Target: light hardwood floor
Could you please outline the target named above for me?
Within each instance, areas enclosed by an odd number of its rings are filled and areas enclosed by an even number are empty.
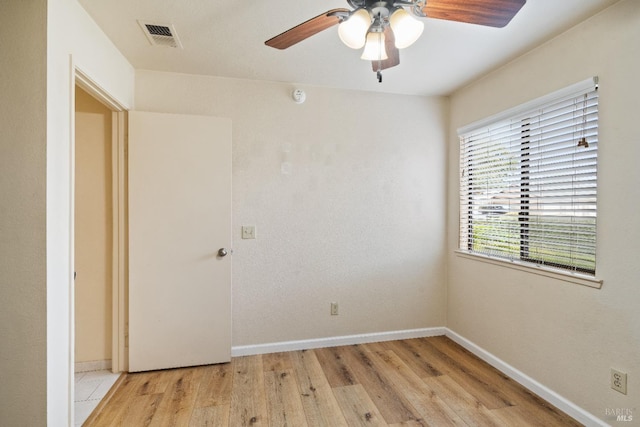
[[[235,358],[227,364],[131,374],[124,376],[117,388],[87,421],[86,426],[208,426],[223,427],[252,426],[293,427],[316,426],[555,426],[580,426],[577,422],[445,337],[433,337],[378,343],[242,357]]]

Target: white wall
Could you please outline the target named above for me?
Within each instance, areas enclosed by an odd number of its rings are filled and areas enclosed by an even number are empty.
[[[445,99],[386,95],[303,86],[308,100],[299,106],[291,98],[292,85],[144,71],[136,70],[136,110],[211,115],[233,119],[233,346],[439,326],[445,325],[445,229],[446,103]],[[257,225],[257,240],[241,240],[240,226],[246,224]],[[340,303],[340,316],[328,315],[331,300]]]
[[[637,163],[640,156],[640,135],[638,131],[640,56],[640,1],[628,0],[619,3],[518,59],[454,94],[451,98],[449,166],[449,257],[448,326],[452,329],[601,419],[614,423],[616,418],[606,417],[607,408],[629,408],[635,411],[633,425],[640,425],[638,407],[640,364],[640,264],[638,258],[640,227],[637,221],[640,173]],[[458,144],[456,128],[582,80],[591,76],[600,76],[600,126],[599,131],[597,276],[605,281],[601,290],[595,289],[458,257],[452,253],[457,246],[458,202]],[[625,397],[609,388],[609,374],[611,366],[629,373],[628,393]]]
[[[46,287],[45,231],[46,97],[46,0],[34,1],[11,0],[2,2],[0,17],[0,76],[0,130],[0,231],[0,426],[27,425],[33,426],[44,425],[46,421]]]
[[[41,381],[47,386],[47,418],[49,426],[64,426],[69,425],[71,404],[70,396],[72,373],[70,369],[71,356],[71,285],[72,259],[71,164],[72,155],[71,136],[73,107],[72,86],[72,62],[125,107],[133,105],[133,92],[134,70],[75,0],[48,0],[47,19],[47,73],[46,78],[47,144],[46,182],[47,268],[47,346],[40,351],[47,351],[47,374]]]

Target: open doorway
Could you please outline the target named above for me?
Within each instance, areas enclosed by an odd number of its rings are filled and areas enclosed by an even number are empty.
[[[82,71],[74,66],[75,82],[70,93],[74,107],[72,118],[72,169],[72,228],[71,235],[74,278],[70,293],[71,310],[70,334],[71,412],[74,425],[81,425],[105,395],[123,371],[128,369],[126,337],[127,312],[126,301],[126,166],[125,140],[126,112],[119,102],[113,98]]]
[[[74,376],[75,383],[74,408],[76,424],[82,424],[118,378],[118,374],[112,373],[113,311],[113,206],[112,111],[80,87],[75,88],[75,145],[74,262],[76,275],[74,289],[75,357]]]

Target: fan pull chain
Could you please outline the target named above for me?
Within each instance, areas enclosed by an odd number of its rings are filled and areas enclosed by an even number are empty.
[[[381,32],[378,33],[378,48],[379,46],[378,55],[378,62],[377,79],[379,83],[382,83],[382,72],[381,74],[382,66],[382,55],[384,47],[383,46],[381,42],[382,42],[382,28],[384,27],[381,27]],[[380,13],[378,13],[378,22],[380,22],[382,18]]]
[[[380,49],[378,55],[378,62],[377,79],[379,83],[382,83],[382,72],[381,74],[382,66],[382,45],[380,42]]]

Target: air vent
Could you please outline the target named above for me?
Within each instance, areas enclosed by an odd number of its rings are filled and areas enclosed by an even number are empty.
[[[182,45],[172,24],[165,24],[155,23],[139,20],[138,21],[139,24],[151,45],[156,46],[162,46],[182,49]]]

